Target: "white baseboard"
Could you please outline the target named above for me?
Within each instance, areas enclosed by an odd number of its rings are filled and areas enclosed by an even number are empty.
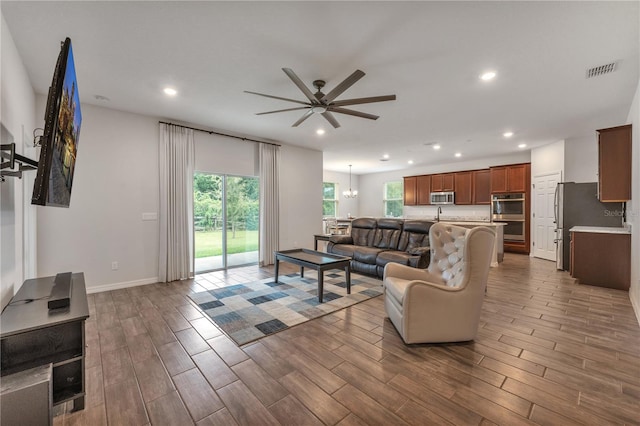
[[[90,286],[86,288],[88,294],[98,293],[101,292],[121,289],[143,285],[158,283],[158,277],[151,277],[138,280],[131,281],[118,283],[107,284],[98,286]]]

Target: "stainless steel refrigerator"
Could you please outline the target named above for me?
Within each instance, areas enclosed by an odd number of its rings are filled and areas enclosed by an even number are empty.
[[[569,270],[570,254],[570,239],[569,230],[575,226],[623,227],[624,203],[603,203],[598,200],[597,189],[597,183],[586,183],[562,182],[557,184],[554,202],[556,230],[556,257],[557,269],[564,270]]]

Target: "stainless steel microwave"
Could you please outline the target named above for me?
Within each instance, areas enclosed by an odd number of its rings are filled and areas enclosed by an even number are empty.
[[[455,199],[454,195],[456,194],[452,191],[448,192],[432,192],[430,195],[430,203],[433,205],[439,205],[454,204]]]

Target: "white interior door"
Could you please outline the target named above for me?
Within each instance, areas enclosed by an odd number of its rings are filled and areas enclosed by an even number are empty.
[[[555,261],[556,259],[556,246],[554,241],[556,237],[556,225],[554,222],[554,196],[557,183],[561,181],[561,171],[556,173],[537,176],[534,177],[534,207],[533,228],[534,242],[533,253],[534,257]]]

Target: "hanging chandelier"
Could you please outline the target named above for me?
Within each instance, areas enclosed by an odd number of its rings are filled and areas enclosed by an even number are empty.
[[[352,165],[349,165],[349,189],[348,191],[344,191],[343,194],[345,198],[357,198],[358,191],[356,190],[352,190],[351,183],[351,171]]]

